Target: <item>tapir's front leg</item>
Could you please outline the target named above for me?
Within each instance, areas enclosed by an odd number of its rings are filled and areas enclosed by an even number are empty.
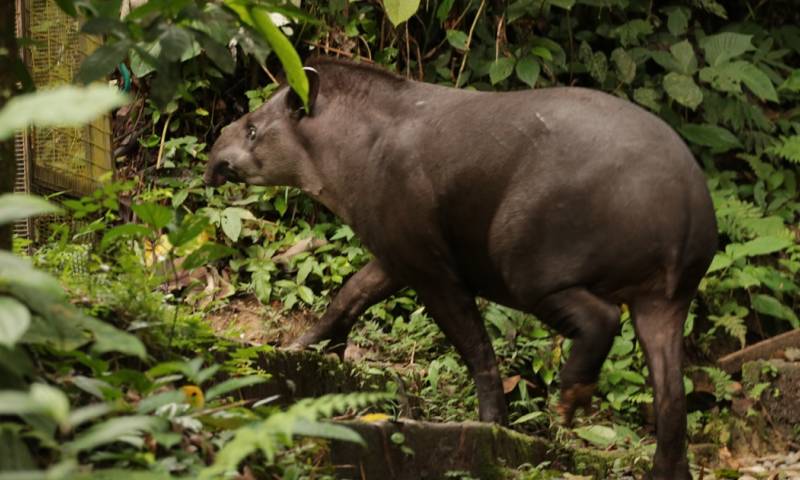
[[[402,285],[389,276],[378,260],[374,259],[350,278],[334,298],[323,316],[317,324],[292,343],[291,349],[303,349],[313,344],[329,339],[331,340],[331,349],[342,356],[345,348],[348,334],[359,316],[372,305],[386,298],[400,289]]]

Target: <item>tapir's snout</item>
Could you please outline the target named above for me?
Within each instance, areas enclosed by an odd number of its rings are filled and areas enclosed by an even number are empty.
[[[225,158],[217,156],[212,156],[209,160],[204,176],[204,181],[206,185],[213,186],[219,186],[223,184],[227,181],[240,181],[240,177],[232,167],[232,163]]]
[[[226,170],[230,170],[230,164],[226,160],[213,157],[209,159],[204,176],[204,184],[211,186],[221,186],[227,179],[225,173]]]

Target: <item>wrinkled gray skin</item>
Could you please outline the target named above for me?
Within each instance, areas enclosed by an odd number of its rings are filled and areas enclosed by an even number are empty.
[[[620,304],[628,305],[651,372],[657,422],[657,445],[652,476],[657,479],[691,479],[685,452],[686,408],[681,369],[683,326],[690,303],[714,253],[717,239],[714,213],[702,173],[689,150],[676,133],[657,117],[630,103],[603,93],[579,88],[557,88],[504,93],[465,91],[406,80],[372,67],[318,58],[309,74],[312,86],[310,115],[301,111],[296,95],[284,87],[263,106],[226,127],[211,150],[205,180],[214,186],[230,179],[258,185],[297,186],[329,208],[351,226],[375,258],[344,285],[319,323],[293,345],[299,349],[327,338],[342,346],[354,322],[365,309],[407,285],[414,288],[439,326],[460,353],[475,379],[481,420],[506,423],[507,412],[493,349],[475,302],[476,295],[533,314],[575,342],[561,375],[562,411],[569,421],[575,409],[588,403],[601,366],[618,331]]]

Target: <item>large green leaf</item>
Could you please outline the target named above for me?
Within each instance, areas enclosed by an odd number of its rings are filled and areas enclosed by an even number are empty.
[[[751,43],[752,35],[748,35],[730,32],[725,32],[719,34],[707,36],[701,39],[699,43],[700,48],[703,49],[707,63],[712,66],[717,66],[748,51],[756,49]]]
[[[661,106],[659,102],[662,94],[658,91],[652,88],[644,87],[639,87],[634,92],[634,100],[641,105],[642,105],[655,112],[660,111]]]
[[[87,405],[73,410],[70,413],[66,423],[73,429],[82,424],[96,419],[114,411],[113,404],[101,403]]]
[[[597,51],[593,53],[588,65],[590,74],[598,83],[602,84],[606,79],[608,71],[608,61],[605,53]]]
[[[169,25],[159,38],[159,42],[161,49],[161,56],[165,59],[171,61],[177,61],[181,60],[185,53],[192,48],[193,40],[192,36],[184,29],[175,25]]]
[[[120,437],[130,435],[138,435],[144,432],[149,432],[157,428],[162,422],[158,418],[149,416],[126,416],[124,417],[116,417],[94,426],[76,437],[75,440],[64,445],[66,451],[75,453],[86,450],[90,450],[102,445],[117,441]]]
[[[678,62],[672,54],[668,52],[657,50],[648,52],[651,54],[649,56],[658,64],[666,70],[670,72],[682,73],[681,68]]]
[[[92,347],[93,351],[99,353],[117,352],[138,357],[142,359],[146,358],[146,350],[144,345],[137,337],[103,321],[86,316],[82,316],[80,326],[91,332],[94,339]]]
[[[36,469],[36,463],[33,458],[26,443],[23,439],[23,434],[20,430],[22,425],[6,423],[0,426],[0,445],[4,445],[0,452],[0,480],[12,480],[4,478],[5,475],[20,475],[21,471],[30,470],[32,471]]]
[[[263,36],[273,49],[278,57],[285,71],[288,83],[301,99],[308,112],[308,105],[309,83],[304,70],[302,63],[298,54],[287,38],[273,22],[268,11],[259,7],[249,9],[249,14],[254,26]]]
[[[800,69],[795,69],[785,81],[780,85],[779,90],[784,90],[792,92],[800,92]]]
[[[143,43],[142,46],[136,45],[130,54],[130,65],[132,73],[137,77],[143,77],[153,72],[160,66],[157,58],[160,53],[160,44],[156,41],[148,43]]]
[[[16,343],[24,334],[30,326],[30,313],[28,308],[13,298],[6,296],[0,295],[0,345],[12,348]]]
[[[365,445],[364,441],[360,435],[352,429],[345,426],[323,421],[310,420],[305,418],[297,418],[292,427],[292,433],[296,435],[351,442],[361,445]]]
[[[449,44],[453,47],[459,50],[466,50],[466,46],[467,36],[463,31],[457,30],[447,30],[446,37]]]
[[[622,48],[616,48],[611,55],[611,59],[615,66],[619,80],[629,85],[634,80],[636,73],[636,63],[627,51]]]
[[[176,229],[169,233],[168,238],[173,247],[178,248],[195,239],[206,227],[209,221],[208,217],[203,215],[187,215]]]
[[[180,390],[171,390],[149,396],[141,400],[137,406],[136,411],[140,414],[147,414],[152,412],[165,405],[172,403],[186,403],[186,395]]]
[[[742,63],[740,77],[743,83],[758,97],[762,100],[767,100],[778,103],[778,98],[777,93],[772,82],[766,74],[753,64],[748,62],[736,62]]]
[[[762,236],[742,244],[736,243],[731,243],[726,246],[726,252],[735,260],[740,258],[766,255],[786,249],[793,244],[792,239],[773,236]]]
[[[8,293],[25,303],[31,308],[37,310],[50,303],[62,303],[66,297],[57,279],[34,268],[30,262],[9,252],[0,251],[0,292]]]
[[[173,212],[171,209],[155,203],[144,203],[140,204],[135,204],[131,206],[132,209],[141,220],[155,229],[158,230],[164,227],[172,220]]]
[[[71,85],[58,87],[51,90],[41,90],[34,93],[24,94],[13,97],[0,112],[0,141],[8,138],[16,131],[21,130],[30,125],[39,127],[62,126],[79,126],[89,122],[112,109],[127,103],[127,97],[114,88],[102,85],[93,85],[81,87]]]
[[[699,145],[709,147],[716,153],[721,153],[736,148],[741,148],[742,144],[731,132],[724,128],[715,125],[685,124],[678,128],[679,132],[690,142]]]
[[[396,27],[410,18],[416,13],[419,7],[420,0],[383,0],[384,7],[387,15],[392,24]]]
[[[717,252],[710,265],[706,273],[710,273],[727,268],[733,263],[733,259],[728,254],[721,252]]]
[[[528,422],[535,421],[542,419],[547,417],[547,413],[542,411],[534,411],[523,415],[510,424],[512,425],[516,425]]]
[[[135,238],[149,235],[151,231],[148,227],[138,224],[129,223],[113,227],[104,234],[100,246],[103,250],[120,238],[131,237]]]
[[[792,328],[796,328],[800,327],[800,321],[794,311],[789,307],[781,303],[779,300],[772,296],[767,294],[757,294],[752,296],[752,305],[755,310],[761,313],[775,317],[787,321],[791,324]]]
[[[228,207],[222,211],[220,221],[220,223],[224,233],[233,241],[237,241],[241,232],[242,224],[242,220],[253,220],[255,218],[251,212],[243,208],[237,207]]]
[[[684,7],[673,7],[668,14],[668,19],[667,23],[668,29],[672,35],[679,36],[685,34],[687,30],[691,11]]]
[[[725,62],[715,66],[703,68],[700,73],[700,79],[711,84],[715,89],[726,92],[741,93],[741,83],[745,84],[759,99],[778,102],[777,93],[769,77],[757,67],[748,61],[739,60],[731,62]]]
[[[10,223],[19,220],[34,216],[57,213],[62,212],[59,207],[42,198],[37,196],[19,193],[8,193],[0,195],[0,225]]]
[[[727,62],[714,67],[710,66],[702,68],[699,73],[699,77],[701,81],[709,83],[715,90],[732,93],[741,93],[741,76],[737,69],[737,65],[744,62],[739,61],[735,62]]]
[[[82,61],[78,72],[75,78],[78,83],[88,84],[105,76],[110,73],[125,59],[131,47],[131,43],[127,41],[119,41],[115,43],[106,44],[99,47],[88,57]]]
[[[690,76],[685,75],[674,72],[671,72],[664,76],[663,85],[669,96],[682,105],[694,110],[699,106],[703,99],[703,95],[701,90]]]
[[[653,33],[653,26],[648,20],[642,19],[634,19],[616,28],[611,32],[613,36],[619,38],[620,42],[623,47],[627,47],[631,45],[638,45],[640,42],[640,37]]]
[[[205,398],[208,401],[232,391],[240,389],[249,386],[266,382],[269,379],[263,376],[250,375],[252,376],[239,377],[226,380],[213,386],[206,391]]]
[[[221,44],[209,35],[197,32],[195,36],[208,57],[212,60],[217,67],[224,72],[231,75],[234,72],[236,65],[234,58],[231,54],[231,52],[226,46]]]
[[[491,83],[494,85],[508,78],[514,70],[515,62],[515,58],[505,57],[500,57],[493,63],[492,63],[489,71]]]
[[[516,63],[516,73],[518,78],[532,88],[534,88],[539,76],[541,67],[538,60],[534,57],[530,55],[522,58]]]
[[[686,40],[677,43],[670,48],[670,51],[674,58],[679,69],[679,72],[689,76],[693,75],[697,69],[697,60],[692,46],[690,42]]]
[[[574,431],[578,436],[591,443],[600,447],[606,448],[615,444],[617,439],[616,431],[612,428],[600,425],[595,425],[583,427],[575,428]]]
[[[12,390],[0,390],[0,415],[44,414],[58,422],[63,422],[67,420],[69,413],[69,403],[67,397],[61,390],[42,383],[34,383],[28,392]]]

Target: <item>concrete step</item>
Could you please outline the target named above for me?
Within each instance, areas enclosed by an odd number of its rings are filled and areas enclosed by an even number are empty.
[[[579,472],[592,478],[607,478],[615,460],[623,458],[626,454],[619,452],[599,452],[591,450],[566,448],[541,438],[527,435],[493,424],[472,421],[440,423],[415,421],[402,419],[398,421],[384,421],[368,423],[355,420],[336,422],[357,431],[365,442],[364,446],[349,442],[332,441],[330,452],[330,463],[336,467],[337,478],[374,480],[407,480],[461,478],[466,475],[472,478],[486,480],[513,478],[512,470],[525,465],[535,466],[548,461],[549,467],[558,471]]]

